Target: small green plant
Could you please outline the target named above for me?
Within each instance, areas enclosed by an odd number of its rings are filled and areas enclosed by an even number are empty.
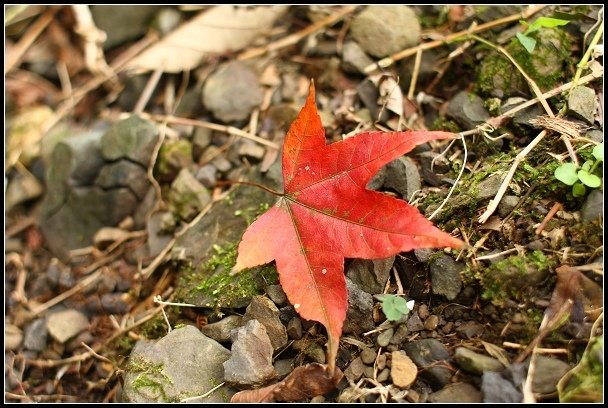
[[[414,300],[410,300],[408,301],[402,297],[390,294],[384,294],[382,295],[375,295],[376,298],[382,302],[382,309],[384,313],[388,320],[392,321],[396,321],[400,319],[412,311],[414,306]]]
[[[542,28],[552,28],[565,25],[570,22],[566,20],[548,17],[538,17],[533,23],[528,25],[526,22],[522,21],[522,25],[523,24],[527,25],[527,29],[522,33],[517,33],[516,36],[522,45],[531,55],[534,50],[536,45],[536,40],[528,35]]]
[[[572,193],[574,197],[581,197],[585,195],[586,191],[586,186],[590,188],[596,188],[600,187],[602,182],[601,175],[601,169],[598,169],[599,164],[603,162],[603,142],[593,147],[592,154],[595,160],[586,160],[580,169],[573,163],[565,163],[561,165],[556,169],[554,174],[556,178],[565,184],[572,186]]]

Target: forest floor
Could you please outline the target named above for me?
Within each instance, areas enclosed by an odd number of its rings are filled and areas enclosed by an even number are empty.
[[[228,401],[238,389],[257,389],[284,379],[296,368],[311,363],[327,364],[325,327],[299,317],[280,286],[274,263],[231,277],[237,246],[247,226],[274,204],[276,198],[256,186],[236,186],[234,181],[248,181],[281,190],[281,143],[315,82],[317,106],[328,144],[367,131],[437,130],[458,133],[457,140],[427,142],[385,166],[367,187],[409,202],[438,228],[466,242],[466,249],[420,249],[379,260],[346,259],[349,308],[335,366],[345,375],[329,388],[292,397],[288,380],[263,397],[253,392],[246,398],[322,402],[603,402],[603,7],[591,6],[94,6],[5,6],[5,402]],[[414,301],[393,320],[382,293]]]

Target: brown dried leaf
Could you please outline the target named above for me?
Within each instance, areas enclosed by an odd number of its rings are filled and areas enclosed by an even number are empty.
[[[336,368],[333,377],[329,372],[326,365],[314,363],[304,366],[298,367],[286,378],[281,382],[256,390],[249,390],[238,392],[232,397],[231,402],[238,403],[243,403],[282,402],[290,402],[301,401],[315,396],[322,395],[334,389],[343,376],[343,374],[340,369]]]
[[[162,68],[164,72],[175,73],[194,69],[208,56],[238,51],[248,46],[253,40],[257,39],[270,29],[275,21],[287,12],[288,6],[254,6],[240,7],[229,5],[218,5],[210,8],[202,12],[164,37],[161,41],[148,49],[130,62],[129,68],[137,68],[147,71]]]
[[[502,348],[494,344],[483,341],[481,341],[487,353],[498,360],[507,368],[510,364],[507,352]]]

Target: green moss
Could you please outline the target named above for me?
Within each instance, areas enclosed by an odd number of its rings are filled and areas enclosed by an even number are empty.
[[[172,179],[180,169],[192,163],[192,146],[190,142],[182,139],[166,141],[160,148],[155,170],[157,175],[160,179]]]
[[[482,299],[489,300],[496,305],[500,306],[504,305],[506,299],[512,299],[519,302],[524,301],[534,287],[542,282],[548,277],[550,269],[557,263],[555,259],[546,257],[541,251],[535,251],[522,255],[511,256],[501,261],[495,263],[476,272],[474,276],[479,278],[483,290],[482,295]]]
[[[269,264],[259,267],[246,269],[234,275],[229,274],[236,262],[238,244],[233,243],[222,247],[217,245],[213,246],[214,254],[202,266],[200,271],[187,271],[182,274],[182,281],[179,288],[194,288],[204,302],[201,306],[212,308],[218,311],[222,308],[231,308],[240,307],[254,296],[263,293],[264,287],[278,283],[278,275],[274,264]],[[187,292],[182,289],[177,296],[181,301],[192,302],[191,298],[192,294]],[[201,280],[202,275],[208,277]]]
[[[521,44],[518,39],[514,37],[505,49],[518,63],[521,67],[536,83],[543,92],[553,88],[566,79],[571,75],[573,68],[570,52],[572,43],[568,35],[564,30],[556,28],[543,28],[529,35],[538,42],[535,49],[531,55]],[[481,62],[475,87],[476,91],[483,94],[501,97],[512,96],[522,92],[531,95],[528,85],[522,75],[502,53],[492,50],[488,56]]]
[[[446,131],[456,133],[463,131],[456,122],[448,119],[444,116],[440,116],[435,119],[431,125],[431,130],[436,131]]]
[[[138,391],[142,388],[148,388],[165,402],[172,402],[170,398],[168,397],[164,388],[164,384],[173,384],[172,380],[166,373],[162,363],[158,363],[156,364],[139,356],[129,359],[127,370],[133,373],[139,373],[131,383],[134,389]]]

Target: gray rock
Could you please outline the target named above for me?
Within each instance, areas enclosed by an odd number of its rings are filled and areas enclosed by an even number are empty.
[[[344,375],[347,380],[355,382],[359,380],[363,374],[365,367],[361,358],[358,357],[354,359],[344,371]]]
[[[167,214],[173,218],[170,212],[156,212],[148,219],[147,226],[147,233],[148,238],[147,243],[149,250],[149,256],[154,257],[160,253],[167,245],[174,236],[163,232],[163,222]]]
[[[368,66],[374,63],[374,62],[355,41],[348,41],[343,45],[342,54],[342,66],[345,72],[356,74],[365,74],[364,69]]]
[[[18,326],[8,323],[10,324],[5,324],[5,350],[14,350],[18,349],[21,345],[24,337],[21,330]]]
[[[375,362],[376,358],[376,350],[369,348],[365,347],[367,348],[363,348],[360,355],[361,359],[364,364],[371,365]]]
[[[494,173],[486,178],[478,184],[477,195],[478,199],[484,199],[493,198],[497,193],[504,178],[504,175],[500,173]]]
[[[265,328],[275,351],[283,347],[287,344],[288,340],[286,329],[281,322],[279,315],[279,310],[271,300],[264,296],[255,296],[248,307],[247,307],[245,315],[243,317],[243,323],[254,319],[260,322]]]
[[[584,136],[599,143],[603,143],[603,132],[597,129],[593,129],[584,134]]]
[[[152,341],[142,340],[138,341],[130,355],[124,378],[123,398],[127,402],[140,402],[138,403],[179,401],[185,397],[203,395],[224,381],[224,374],[223,363],[232,355],[229,351],[214,340],[208,338],[193,326],[187,326],[173,330],[162,339]],[[206,398],[204,402],[215,403],[227,403],[236,391],[230,387],[220,387]]]
[[[217,179],[216,175],[217,171],[216,167],[211,164],[206,164],[199,168],[196,173],[196,179],[205,187],[211,189],[216,185]]]
[[[302,338],[303,332],[302,323],[300,318],[296,317],[293,317],[289,322],[287,326],[287,333],[290,338],[294,339],[298,339]]]
[[[475,128],[475,126],[485,122],[490,116],[483,104],[483,100],[479,96],[465,91],[461,91],[457,95],[453,97],[448,106],[447,114],[466,130]]]
[[[405,344],[404,349],[407,354],[418,367],[423,368],[423,370],[420,370],[419,376],[427,382],[434,390],[438,390],[451,381],[452,373],[443,363],[450,358],[449,352],[445,346],[437,340],[433,339],[424,339]]]
[[[216,158],[212,160],[211,164],[216,167],[219,172],[223,173],[227,173],[232,167],[232,166],[231,162],[224,157],[216,157]]]
[[[105,165],[100,171],[95,181],[95,184],[105,190],[122,187],[127,188],[133,192],[137,199],[142,200],[150,187],[150,184],[147,178],[147,171],[143,166],[124,160],[119,160],[117,162]]]
[[[379,372],[377,376],[377,380],[379,383],[383,383],[388,380],[390,373],[390,369],[386,368],[385,368]]]
[[[531,126],[529,122],[531,119],[535,119],[543,114],[544,110],[540,107],[539,103],[531,106],[519,111],[514,115],[513,119],[513,123],[527,126]],[[502,114],[510,110],[527,101],[525,98],[519,97],[510,97],[501,105],[500,112]]]
[[[87,317],[79,311],[72,309],[68,309],[51,314],[46,321],[46,327],[51,337],[60,343],[64,343],[81,332],[89,327],[89,321]]]
[[[394,329],[393,328],[389,328],[378,335],[376,342],[380,347],[387,347],[394,333]]]
[[[106,293],[101,296],[101,304],[105,312],[111,314],[117,314],[121,315],[125,314],[130,310],[134,303],[132,296],[127,293],[114,292],[116,293]]]
[[[35,351],[42,351],[46,346],[47,340],[47,336],[48,332],[46,326],[46,318],[39,318],[30,323],[24,330],[24,339],[23,344],[25,349]]]
[[[288,304],[288,300],[286,295],[283,290],[281,285],[269,285],[266,290],[267,293],[271,300],[279,307],[284,306]]]
[[[437,152],[430,151],[426,151],[419,154],[422,178],[428,184],[435,187],[441,186],[444,182],[444,177],[438,175],[447,173],[450,169],[447,160]]]
[[[455,261],[449,256],[445,254],[440,254],[439,256],[431,261],[429,266],[430,270],[432,285],[432,293],[444,296],[449,300],[454,300],[462,288],[462,282],[460,272],[464,269],[464,265]]]
[[[589,193],[581,209],[581,219],[584,221],[592,221],[603,218],[603,191],[599,190],[594,190]]]
[[[399,345],[403,343],[407,338],[409,334],[409,331],[407,327],[407,324],[402,324],[398,326],[390,340],[389,343],[395,345]]]
[[[398,6],[369,6],[356,16],[351,25],[350,32],[356,42],[369,54],[375,57],[381,58],[418,44],[420,35],[420,24],[417,17],[412,8],[400,5]]]
[[[294,368],[294,363],[293,359],[289,358],[290,359],[279,359],[274,362],[274,369],[277,374],[277,380],[281,380],[291,373]]]
[[[145,34],[154,15],[159,12],[160,7],[153,5],[95,5],[91,7],[91,12],[94,20],[97,27],[105,32],[107,36],[103,45],[105,50],[112,48],[127,41],[135,39]]]
[[[533,392],[543,394],[550,394],[556,392],[558,381],[572,368],[568,364],[558,359],[539,355],[536,360],[536,366],[532,380],[532,388]]]
[[[244,157],[258,161],[262,159],[266,152],[265,148],[258,144],[252,141],[248,140],[243,140],[239,145],[237,152],[238,156]]]
[[[244,326],[232,332],[231,338],[233,343],[231,351],[232,355],[227,361],[223,363],[225,373],[224,378],[229,383],[247,387],[263,385],[276,377],[276,373],[272,364],[273,346],[265,328],[261,323],[254,319],[246,322]]]
[[[568,98],[568,109],[569,113],[584,120],[589,124],[593,124],[595,120],[594,114],[596,108],[595,103],[596,95],[594,89],[584,86],[578,86],[570,91]]]
[[[481,390],[483,395],[483,403],[520,403],[523,399],[523,395],[511,381],[503,377],[501,373],[490,371],[485,371],[482,376]]]
[[[423,323],[418,314],[419,313],[413,312],[409,318],[408,319],[406,325],[407,329],[411,332],[415,332],[420,331],[424,329],[424,327]]]
[[[472,385],[467,383],[455,383],[448,385],[442,389],[429,395],[428,401],[432,403],[482,403],[482,393]]]
[[[437,251],[435,249],[427,248],[419,248],[414,250],[414,254],[416,257],[418,261],[423,263],[427,262],[431,255]]]
[[[463,370],[471,374],[480,375],[487,371],[493,371],[497,372],[501,371],[505,368],[502,363],[496,359],[482,354],[476,353],[464,347],[458,347],[454,354],[454,359]]]
[[[15,206],[40,197],[44,193],[44,188],[37,178],[30,173],[22,173],[18,172],[15,176],[11,178],[6,188],[5,201],[5,209],[7,213]]]
[[[392,256],[384,259],[372,260],[356,259],[351,262],[346,271],[346,276],[362,290],[367,293],[372,294],[378,294],[382,293],[388,279],[395,257]]]
[[[511,195],[505,195],[501,200],[498,206],[498,212],[499,216],[504,218],[505,217],[513,210],[519,201],[519,197]]]
[[[247,119],[254,108],[262,103],[263,93],[259,84],[258,75],[243,63],[239,61],[233,61],[223,65],[216,71],[210,75],[205,84],[202,93],[203,103],[206,108],[213,112],[215,117],[225,122],[241,121]]]
[[[415,192],[421,190],[421,179],[416,164],[408,157],[400,157],[386,164],[386,172],[383,187],[393,189],[402,196],[404,200],[409,201]]]
[[[169,204],[172,212],[184,220],[188,221],[195,217],[211,200],[210,194],[204,186],[198,182],[194,176],[186,169],[182,169],[172,184],[169,194]]]
[[[348,293],[348,309],[343,328],[343,333],[352,333],[359,334],[371,330],[375,327],[372,314],[373,310],[373,296],[363,291],[347,277],[346,279],[346,285]]]
[[[197,160],[200,158],[206,148],[212,143],[213,130],[206,128],[197,127],[194,132],[192,139],[192,154],[194,159]]]
[[[113,161],[124,158],[140,164],[146,168],[148,167],[152,152],[158,140],[159,134],[159,130],[153,123],[143,119],[135,114],[127,119],[121,121],[112,126],[110,130],[103,135],[101,142],[101,149],[103,158],[108,161]]]
[[[216,341],[221,343],[230,341],[231,335],[232,330],[236,329],[242,325],[242,317],[237,315],[231,315],[217,322],[208,324],[202,327],[201,332],[208,337]]]
[[[470,339],[481,336],[484,331],[484,326],[480,323],[473,321],[467,321],[462,324],[456,328],[456,331],[461,338]]]

